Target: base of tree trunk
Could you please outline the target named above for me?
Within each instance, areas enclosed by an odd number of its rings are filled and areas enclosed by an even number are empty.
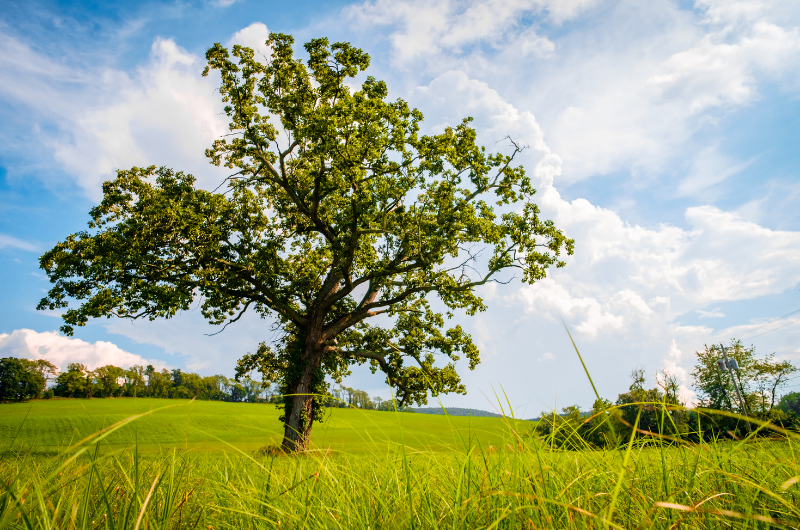
[[[284,425],[284,437],[281,445],[284,451],[288,453],[294,453],[303,452],[309,449],[313,418],[312,410],[313,396],[305,393],[308,390],[304,387],[302,391],[292,397],[291,409],[287,412]]]
[[[307,451],[309,443],[310,438],[310,434],[306,436],[301,438],[284,438],[280,447],[286,453],[298,453]]]

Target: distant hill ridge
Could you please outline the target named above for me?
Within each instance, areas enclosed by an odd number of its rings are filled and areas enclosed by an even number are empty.
[[[503,415],[482,410],[467,408],[457,408],[445,407],[448,415],[455,416],[489,417],[501,417]],[[441,407],[431,407],[429,408],[420,408],[412,409],[415,413],[444,415],[444,412]]]

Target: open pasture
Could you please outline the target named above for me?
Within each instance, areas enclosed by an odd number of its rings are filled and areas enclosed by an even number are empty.
[[[279,445],[283,434],[282,423],[278,421],[279,411],[275,405],[205,401],[119,398],[115,399],[59,399],[0,405],[0,451],[24,451],[45,454],[57,454],[71,445],[100,430],[131,416],[145,414],[136,420],[114,432],[103,440],[103,448],[121,448],[138,444],[140,453],[173,449],[212,452],[239,450],[251,452],[265,446]],[[501,418],[446,417],[423,414],[379,412],[354,409],[330,408],[323,422],[314,424],[312,441],[317,449],[353,453],[373,452],[401,443],[401,439],[411,451],[448,451],[473,444],[487,448],[500,446],[509,441],[507,423]],[[534,423],[520,421],[521,430],[528,431]]]
[[[200,402],[175,403],[165,400],[62,400],[1,406],[2,443],[13,448],[0,459],[0,529],[290,529],[623,528],[800,528],[798,442],[791,432],[773,440],[668,445],[659,440],[631,440],[616,450],[557,451],[529,436],[520,436],[522,425],[493,418],[465,418],[334,409],[328,421],[314,428],[318,450],[302,455],[255,454],[250,450],[264,444],[264,435],[278,442],[280,424],[273,406]],[[132,413],[149,412],[102,439],[94,437],[53,456],[51,451]],[[70,434],[63,425],[71,421],[76,426]]]

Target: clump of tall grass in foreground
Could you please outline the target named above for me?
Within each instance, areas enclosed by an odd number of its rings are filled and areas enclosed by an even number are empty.
[[[458,441],[451,452],[411,450],[402,444],[376,447],[372,454],[360,455],[315,451],[296,456],[269,454],[254,456],[236,451],[210,456],[175,450],[144,456],[135,447],[114,451],[103,445],[103,437],[126,424],[121,422],[86,439],[56,458],[30,454],[4,455],[0,466],[0,528],[55,529],[111,529],[410,528],[417,529],[440,528],[791,528],[800,527],[798,435],[772,427],[775,439],[688,443],[656,437],[624,439],[616,450],[561,451],[545,441],[513,430],[517,424],[509,420],[503,445],[485,447],[466,438]]]

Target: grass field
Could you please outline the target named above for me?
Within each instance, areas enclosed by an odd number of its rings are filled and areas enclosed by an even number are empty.
[[[0,452],[23,450],[43,454],[56,454],[89,435],[133,415],[152,412],[108,436],[102,444],[106,447],[128,447],[137,443],[141,452],[161,451],[176,448],[207,452],[230,451],[234,448],[249,452],[264,446],[280,444],[283,433],[282,425],[278,420],[279,412],[275,405],[202,401],[118,398],[114,399],[59,399],[0,405]],[[400,443],[400,427],[402,423],[404,443],[412,450],[449,451],[471,443],[485,447],[502,445],[508,437],[507,423],[498,418],[470,417],[444,417],[425,414],[364,411],[357,409],[330,408],[323,422],[314,424],[312,439],[317,449],[361,453],[387,449],[388,445]],[[520,421],[520,430],[529,430],[533,423]]]
[[[17,405],[0,405],[0,440],[5,448],[0,465],[0,528],[55,529],[220,529],[327,528],[391,529],[520,528],[800,528],[798,438],[789,432],[770,440],[696,444],[630,440],[616,450],[560,452],[521,431],[528,423],[491,418],[465,418],[335,409],[326,423],[315,426],[313,436],[319,450],[300,456],[253,455],[251,451],[271,439],[277,441],[280,427],[275,409],[265,405],[116,399],[44,401]],[[67,448],[67,444],[131,414],[137,414],[169,406]]]

